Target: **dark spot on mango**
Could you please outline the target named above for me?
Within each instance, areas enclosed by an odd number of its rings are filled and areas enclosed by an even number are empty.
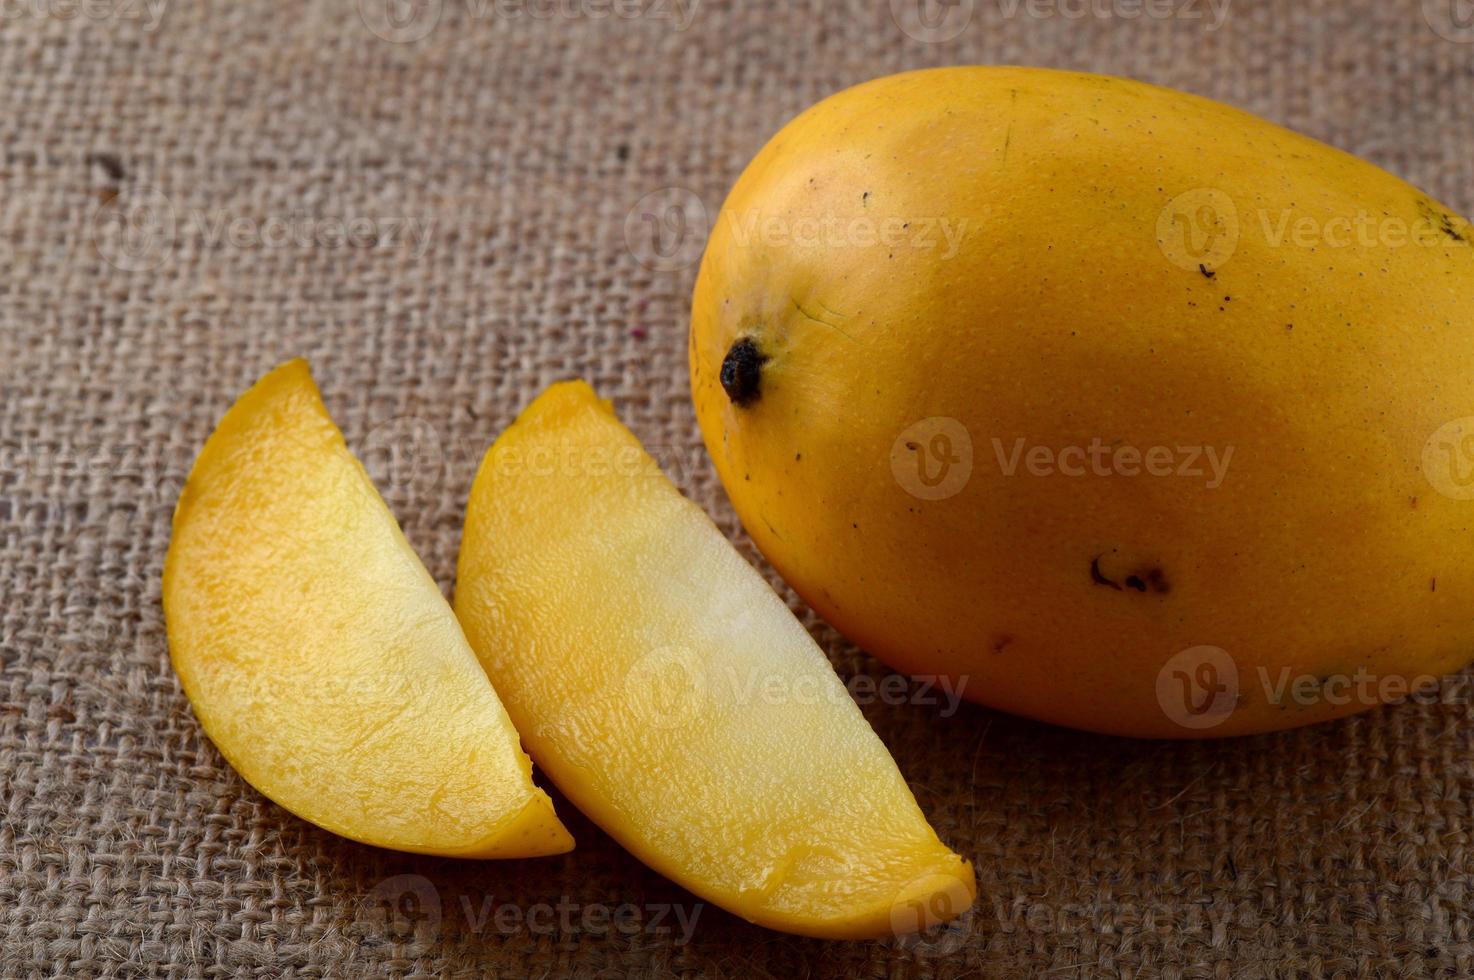
[[[1141,568],[1128,574],[1123,582],[1112,579],[1102,571],[1100,562],[1103,555],[1099,555],[1091,560],[1090,571],[1091,579],[1094,584],[1105,586],[1117,591],[1123,591],[1128,588],[1139,593],[1166,594],[1171,591],[1171,585],[1162,569],[1154,565]]]
[[[1118,583],[1105,577],[1101,571],[1099,563],[1101,556],[1097,556],[1091,560],[1090,569],[1090,573],[1092,582],[1097,585],[1103,585],[1119,591],[1123,587]]]
[[[719,381],[733,404],[739,407],[746,407],[757,401],[761,395],[762,368],[769,359],[761,353],[753,338],[743,337],[734,342],[727,353],[720,368]]]
[[[1133,574],[1127,577],[1126,584],[1129,588],[1142,593],[1150,592],[1158,594],[1164,594],[1170,591],[1170,586],[1160,568],[1152,567],[1140,573]]]
[[[1446,236],[1454,241],[1464,244],[1468,244],[1468,239],[1465,233],[1468,225],[1428,199],[1418,201],[1419,209],[1423,216],[1427,219],[1440,231]]]

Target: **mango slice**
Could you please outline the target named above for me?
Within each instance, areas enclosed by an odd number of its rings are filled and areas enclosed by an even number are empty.
[[[579,808],[644,862],[699,895],[760,925],[820,938],[867,938],[914,931],[963,913],[976,896],[972,867],[937,840],[895,764],[804,627],[696,505],[683,498],[633,436],[583,382],[550,387],[497,441],[484,459],[472,491],[460,558],[455,609],[536,761]]]
[[[279,366],[243,395],[209,438],[180,496],[164,573],[163,600],[173,663],[201,724],[220,751],[248,782],[288,810],[330,831],[366,843],[402,850],[463,857],[521,857],[563,853],[573,847],[546,794],[531,782],[531,765],[512,723],[464,637],[451,609],[329,416],[304,361]]]

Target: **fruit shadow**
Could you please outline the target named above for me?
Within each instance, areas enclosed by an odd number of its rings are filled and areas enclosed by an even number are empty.
[[[947,975],[953,970],[991,977],[1014,951],[1053,949],[1060,968],[1079,964],[1101,934],[1112,933],[1144,946],[1196,939],[1209,949],[1219,906],[1248,916],[1287,879],[1358,864],[1357,839],[1396,832],[1393,810],[1362,791],[1362,781],[1386,778],[1397,745],[1424,744],[1464,715],[1458,706],[1407,703],[1334,722],[1274,734],[1194,741],[1137,740],[1074,731],[939,697],[911,684],[903,697],[856,697],[858,706],[889,748],[940,838],[975,864],[980,894],[973,908],[950,926],[918,937],[862,942],[826,942],[776,933],[731,915],[653,872],[590,822],[538,774],[578,844],[570,855],[519,861],[470,861],[401,854],[346,841],[282,814],[323,870],[322,889],[335,896],[341,934],[365,958],[479,960],[489,971],[533,962],[595,964],[618,973],[751,977],[857,975],[881,960]],[[851,691],[897,690],[887,668],[820,626],[817,637]]]
[[[549,975],[634,976],[793,977],[829,945],[757,927],[696,896],[648,868],[592,823],[538,774],[577,845],[571,854],[524,860],[462,860],[389,851],[340,838],[282,812],[284,844],[322,869],[317,893],[334,895],[338,929],[351,962],[420,961],[429,970],[436,961],[477,962],[491,975]],[[864,960],[866,944],[850,943],[853,955]]]
[[[912,704],[862,703],[862,710],[892,753],[940,837],[975,864],[979,898],[968,914],[915,947],[920,955],[938,951],[985,974],[1010,950],[1056,950],[1058,970],[1093,963],[1100,948],[1123,943],[1158,948],[1168,960],[1196,942],[1206,962],[1222,952],[1223,935],[1267,936],[1288,916],[1316,922],[1325,918],[1324,901],[1294,883],[1323,879],[1329,867],[1359,869],[1345,878],[1404,921],[1428,918],[1423,886],[1435,889],[1450,874],[1436,854],[1418,857],[1420,887],[1414,890],[1370,850],[1375,843],[1417,840],[1422,832],[1407,817],[1408,795],[1442,798],[1448,777],[1467,760],[1466,705],[1415,700],[1381,707],[1349,718],[1263,735],[1177,741],[1133,739],[1072,730],[965,703],[954,713]],[[851,669],[883,679],[886,667],[819,629],[820,637],[844,680]]]

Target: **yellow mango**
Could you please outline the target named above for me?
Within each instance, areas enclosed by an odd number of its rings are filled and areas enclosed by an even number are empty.
[[[557,384],[532,403],[488,451],[473,485],[460,557],[455,609],[535,760],[573,803],[645,863],[713,903],[764,926],[819,937],[860,938],[910,931],[954,916],[971,905],[975,892],[973,869],[937,839],[892,760],[803,626],[696,505],[686,500],[586,383]]]
[[[545,793],[531,783],[531,762],[447,603],[329,416],[303,360],[277,367],[241,397],[207,441],[180,496],[164,571],[163,598],[173,665],[202,725],[222,754],[248,782],[289,811],[337,834],[382,847],[460,857],[526,857],[566,852],[574,846]]]
[[[1223,104],[1128,80],[1039,69],[968,67],[914,72],[867,82],[817,103],[784,127],[745,169],[715,221],[693,296],[689,362],[695,410],[718,472],[748,533],[789,583],[843,633],[903,672],[947,676],[973,700],[1051,722],[1131,736],[1181,737],[1259,732],[1333,718],[1397,697],[1474,656],[1474,228],[1442,203],[1368,163]]]

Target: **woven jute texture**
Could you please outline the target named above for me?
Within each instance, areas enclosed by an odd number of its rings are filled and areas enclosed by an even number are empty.
[[[868,699],[864,707],[942,837],[977,864],[982,897],[958,930],[920,942],[820,943],[761,930],[698,900],[644,867],[556,796],[579,849],[559,859],[497,863],[420,858],[349,843],[294,818],[243,783],[203,735],[168,663],[159,578],[174,500],[196,451],[233,398],[269,367],[293,355],[310,357],[329,406],[448,595],[473,467],[496,434],[544,384],[576,375],[589,379],[759,568],[701,448],[687,394],[685,336],[695,261],[710,217],[744,164],[793,113],[840,87],[912,66],[1020,62],[1130,75],[1226,100],[1373,159],[1465,212],[1474,209],[1474,32],[1457,0],[1070,2],[719,3],[714,0],[236,2],[16,0],[0,8],[0,659],[0,977],[170,976],[1281,977],[1474,975],[1474,771],[1468,698],[1387,707],[1348,721],[1278,735],[1203,743],[1136,743],[1051,728],[984,710]],[[803,612],[843,679],[888,676],[885,667]]]

